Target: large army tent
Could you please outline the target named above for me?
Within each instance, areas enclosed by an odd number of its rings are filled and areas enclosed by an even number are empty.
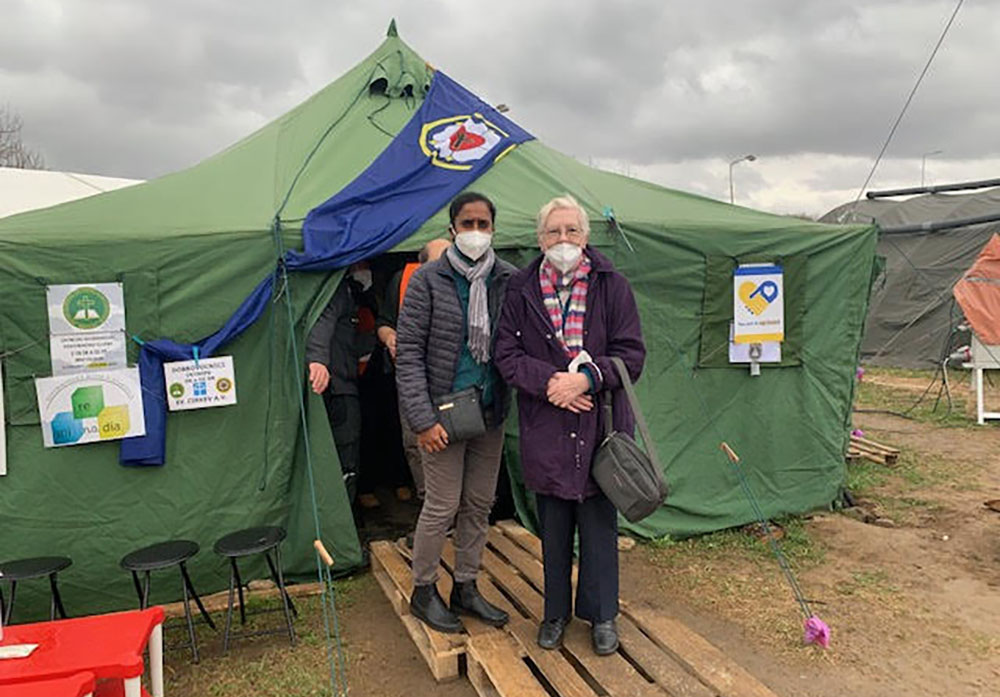
[[[121,467],[116,442],[46,450],[42,444],[33,379],[50,374],[45,284],[122,280],[128,333],[146,340],[165,337],[188,343],[218,329],[276,263],[278,246],[301,248],[301,226],[308,213],[362,172],[413,116],[434,77],[432,69],[391,30],[383,44],[359,65],[298,107],[223,152],[185,171],[130,188],[0,221],[0,286],[8,474],[0,479],[0,547],[5,558],[61,553],[75,560],[60,580],[71,612],[133,604],[131,581],[116,565],[122,554],[159,539],[186,538],[200,542],[203,552],[188,565],[201,592],[226,587],[226,567],[210,553],[212,541],[225,532],[255,524],[282,524],[290,531],[283,556],[292,576],[315,577],[312,547],[314,527],[306,454],[311,456],[322,536],[342,570],[359,565],[361,555],[321,400],[309,393],[300,419],[303,373],[301,341],[337,285],[339,272],[293,272],[262,318],[220,352],[234,356],[240,400],[237,406],[169,414],[163,467]],[[634,285],[650,353],[638,390],[672,487],[664,508],[633,529],[644,535],[689,535],[746,523],[755,518],[734,471],[719,449],[720,439],[734,447],[766,516],[825,507],[838,496],[845,476],[843,459],[856,365],[875,257],[876,231],[872,225],[831,226],[757,212],[593,169],[532,139],[515,149],[472,185],[491,196],[498,206],[496,243],[506,257],[521,265],[535,255],[534,213],[550,197],[569,191],[584,204],[592,220],[592,243],[604,249]],[[781,364],[766,366],[758,378],[727,362],[728,327],[733,315],[732,272],[738,262],[780,262],[784,269],[787,328]],[[396,250],[415,250],[446,228],[446,212],[438,211]],[[519,489],[522,513],[530,519],[530,499]],[[516,454],[516,429],[511,421],[508,454]],[[517,457],[508,457],[513,481],[519,481]]]
[[[949,346],[959,342],[952,333],[961,322],[961,312],[953,302],[951,289],[973,263],[986,243],[1000,230],[1000,220],[936,231],[917,229],[907,233],[883,235],[876,250],[885,260],[885,275],[876,282],[862,347],[862,360],[875,365],[928,369],[937,366],[947,354]],[[821,222],[833,223],[856,222],[873,222],[886,229],[965,220],[1000,215],[1000,187],[966,193],[933,193],[896,200],[885,198],[867,199],[839,206],[822,217]]]

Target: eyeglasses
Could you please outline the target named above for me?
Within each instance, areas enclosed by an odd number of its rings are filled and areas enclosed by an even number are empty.
[[[575,226],[567,226],[565,227],[545,229],[542,234],[547,241],[554,241],[564,236],[569,240],[576,242],[580,241],[584,238],[584,234],[583,230]]]

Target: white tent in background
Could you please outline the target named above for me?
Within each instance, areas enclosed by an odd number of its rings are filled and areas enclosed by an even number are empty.
[[[0,218],[25,211],[52,206],[57,204],[140,183],[142,180],[130,179],[66,172],[0,167]]]

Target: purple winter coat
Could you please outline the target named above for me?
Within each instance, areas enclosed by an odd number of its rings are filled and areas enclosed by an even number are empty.
[[[557,338],[543,301],[539,280],[541,256],[510,279],[494,350],[494,362],[502,377],[518,391],[521,462],[526,486],[532,491],[569,500],[582,500],[600,491],[590,474],[592,456],[604,435],[602,414],[597,402],[591,411],[578,415],[548,403],[547,383],[554,373],[566,370],[570,360]],[[584,327],[584,349],[592,356],[601,376],[594,375],[596,391],[612,389],[615,430],[633,433],[634,420],[618,374],[610,360],[611,356],[621,357],[634,383],[639,377],[644,363],[645,351],[636,302],[627,280],[615,270],[609,259],[588,246],[586,252],[592,262]]]

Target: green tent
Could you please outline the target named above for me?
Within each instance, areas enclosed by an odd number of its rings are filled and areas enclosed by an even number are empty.
[[[124,553],[161,539],[186,538],[199,542],[203,551],[189,565],[195,585],[203,593],[227,587],[227,567],[210,550],[215,538],[249,525],[282,524],[290,531],[283,553],[289,575],[315,579],[313,500],[323,536],[341,571],[356,567],[362,558],[321,400],[310,393],[300,419],[303,339],[338,283],[340,273],[294,273],[283,294],[254,326],[221,351],[235,357],[239,405],[168,415],[166,466],[130,468],[119,466],[117,442],[47,449],[42,444],[33,378],[50,375],[46,284],[116,281],[124,283],[128,335],[192,342],[217,330],[274,265],[280,241],[287,248],[301,247],[300,225],[307,213],[357,176],[404,126],[420,103],[432,76],[431,68],[391,30],[376,52],[311,99],[223,152],[187,170],[130,188],[0,220],[0,339],[3,358],[8,474],[0,479],[0,558],[64,554],[75,560],[60,582],[70,613],[130,606],[136,602],[130,578],[117,565]],[[642,316],[649,357],[638,389],[672,488],[667,505],[633,530],[644,535],[690,535],[746,523],[755,516],[718,444],[725,438],[743,458],[742,464],[766,516],[829,506],[844,482],[844,453],[857,358],[875,256],[876,230],[872,225],[830,226],[756,212],[584,166],[535,140],[518,147],[473,184],[498,204],[497,245],[516,264],[535,256],[534,214],[549,198],[569,191],[586,207],[592,220],[592,242],[604,249],[633,284]],[[751,378],[746,367],[728,365],[728,327],[732,317],[732,272],[737,262],[780,261],[785,268],[787,335],[781,363]],[[519,486],[515,424],[512,418],[507,458],[522,514],[530,520],[530,500]],[[416,250],[447,227],[443,210],[396,250]],[[18,605],[47,604],[44,584],[22,584]],[[178,580],[163,576],[153,587],[156,602],[179,596]],[[314,488],[308,482],[307,452],[311,454]],[[247,570],[245,578],[264,574],[263,566]]]

